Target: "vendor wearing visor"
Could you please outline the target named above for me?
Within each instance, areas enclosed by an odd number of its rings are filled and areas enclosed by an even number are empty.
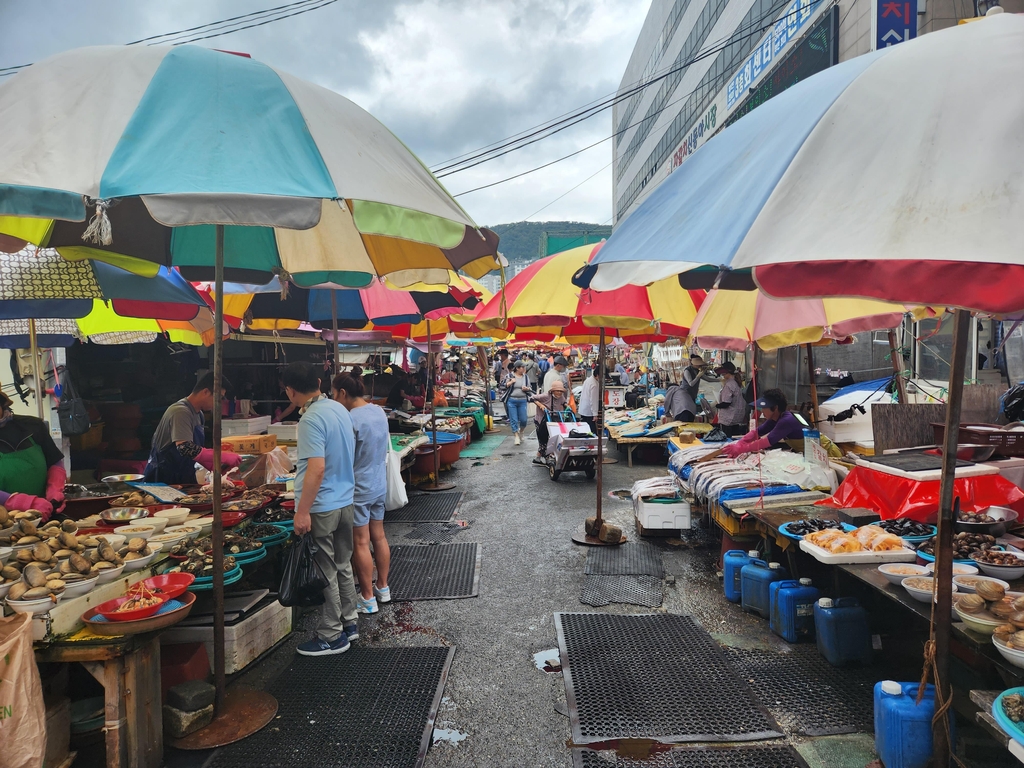
[[[784,393],[778,389],[767,390],[756,402],[755,406],[760,412],[763,422],[759,427],[749,432],[738,441],[725,446],[722,451],[723,455],[732,458],[748,453],[778,447],[785,441],[796,440],[803,441],[803,430],[810,427],[800,416],[787,410],[788,404]]]

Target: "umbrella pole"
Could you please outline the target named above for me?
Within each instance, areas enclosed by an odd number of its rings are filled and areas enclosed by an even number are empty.
[[[38,416],[40,420],[47,422],[43,397],[44,395],[44,389],[42,379],[42,373],[39,358],[38,342],[35,319],[29,317],[28,322],[28,326],[33,375],[34,381],[34,392],[36,400]]]
[[[596,508],[596,520],[599,527],[603,519],[603,421],[605,386],[605,329],[601,326],[599,337],[599,394],[597,408],[597,423],[598,452],[596,464],[596,483],[597,487]]]
[[[908,403],[905,382],[903,375],[903,371],[904,361],[897,343],[895,328],[888,331],[888,341],[890,349],[890,355],[896,387],[897,401],[900,405]]]
[[[427,338],[428,372],[425,396],[430,399],[430,407],[432,430],[432,435],[434,482],[420,487],[426,491],[437,491],[448,490],[456,486],[452,483],[441,483],[439,479],[440,463],[435,410],[433,378],[434,373],[434,356],[431,343],[431,333],[430,320],[426,319]]]
[[[930,661],[933,665],[932,671],[936,694],[936,711],[950,702],[951,692],[949,679],[951,626],[953,537],[955,468],[967,349],[970,338],[971,317],[969,311],[957,309],[954,316],[953,344],[948,392],[939,499],[939,515],[935,566],[937,582],[937,600],[932,613],[933,633],[925,651],[925,665],[927,673]],[[936,766],[947,766],[950,760],[950,744],[947,719],[943,717],[933,721],[933,759]]]
[[[224,248],[224,226],[219,223],[216,228],[215,280],[214,357],[213,454],[213,519],[212,538],[213,560],[214,624],[214,680],[216,688],[215,715],[223,714],[226,692],[225,669],[225,632],[223,564],[224,560],[221,500],[222,492],[221,461],[222,412],[223,351],[221,333],[223,318]]]
[[[340,373],[340,359],[338,337],[338,322],[336,296],[336,292],[332,289],[331,294],[331,303],[334,355],[334,374],[337,375]]]
[[[817,424],[819,420],[819,414],[815,367],[813,354],[813,350],[811,344],[806,344],[810,392],[814,428],[817,428]]]

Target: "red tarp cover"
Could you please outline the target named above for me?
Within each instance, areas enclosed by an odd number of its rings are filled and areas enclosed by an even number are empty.
[[[833,496],[816,504],[839,508],[867,508],[878,512],[882,519],[906,518],[925,523],[935,524],[939,500],[939,481],[918,481],[858,466],[854,467]],[[975,477],[957,478],[954,484],[954,497],[959,496],[961,511],[970,512],[990,506],[1010,507],[1024,514],[1024,492],[1008,479],[996,474]]]

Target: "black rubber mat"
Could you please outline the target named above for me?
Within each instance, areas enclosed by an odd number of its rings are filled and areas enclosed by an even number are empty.
[[[473,521],[450,521],[446,522],[430,522],[414,524],[405,535],[406,538],[431,543],[452,543],[459,533],[466,530]]]
[[[476,596],[479,591],[480,551],[477,543],[454,543],[433,545],[399,545],[391,547],[391,562],[388,580],[393,600],[400,601],[460,598]]]
[[[637,575],[585,575],[579,602],[596,607],[605,606],[613,603],[636,605],[651,608],[659,607],[663,601],[662,579],[638,573]]]
[[[720,647],[690,615],[617,615],[598,613],[555,613],[555,621],[573,737],[577,745],[622,738],[646,738],[669,743],[705,741],[748,741],[782,737],[778,726],[728,660]]]
[[[808,768],[807,763],[793,747],[782,745],[745,745],[739,746],[673,748],[663,752],[653,752],[645,759],[622,757],[609,752],[600,753],[587,749],[573,749],[574,768]]]
[[[445,522],[451,519],[460,505],[463,496],[463,492],[439,492],[433,493],[409,494],[409,504],[399,510],[385,512],[384,523],[397,522],[428,522],[432,521]]]
[[[818,653],[815,644],[796,644],[784,653],[755,649],[728,648],[727,654],[740,672],[750,683],[757,695],[787,731],[812,736],[873,731],[873,685],[881,678],[879,669],[840,669],[832,666]]]
[[[646,575],[662,579],[664,574],[661,551],[647,542],[628,542],[617,546],[595,547],[590,549],[587,555],[584,573],[588,575]]]
[[[431,738],[434,722],[455,648],[427,647],[401,648],[367,648],[354,645],[348,652],[335,656],[312,658],[298,656],[268,690],[279,700],[278,716],[268,726],[248,738],[216,751],[207,768],[307,768],[314,766],[337,768],[417,768],[422,765]]]

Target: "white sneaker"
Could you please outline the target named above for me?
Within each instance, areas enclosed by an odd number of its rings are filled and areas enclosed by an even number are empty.
[[[520,435],[517,431],[515,434],[514,432],[514,441],[515,445],[521,445],[521,440]]]

